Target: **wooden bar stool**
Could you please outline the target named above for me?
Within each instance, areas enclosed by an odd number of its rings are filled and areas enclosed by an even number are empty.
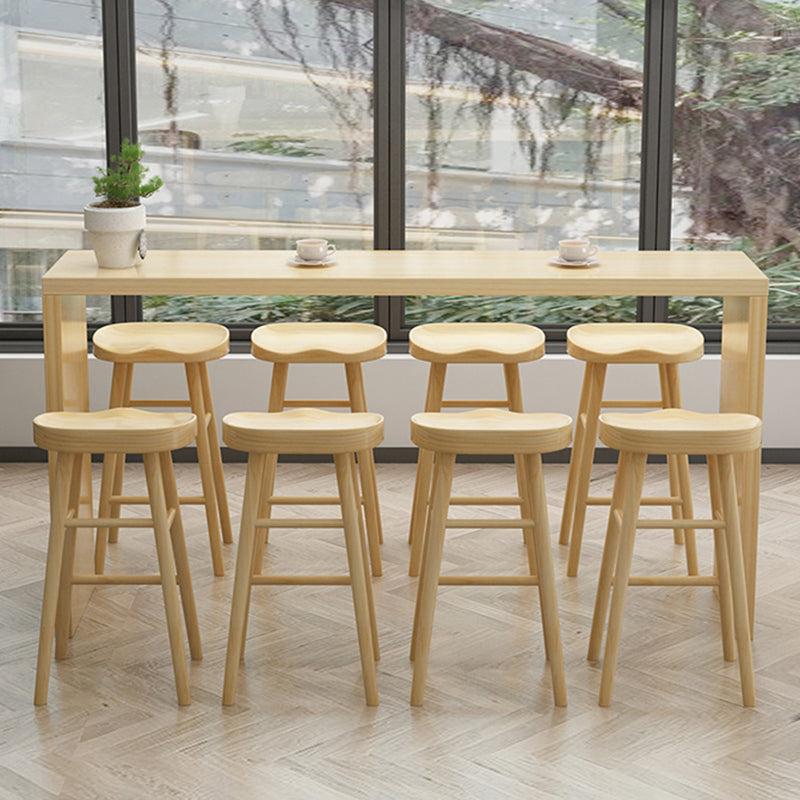
[[[109,325],[98,329],[93,336],[93,351],[96,358],[114,363],[109,406],[153,408],[189,407],[198,419],[196,443],[203,492],[201,496],[180,496],[181,504],[202,504],[205,508],[214,574],[220,576],[224,574],[221,542],[233,542],[217,429],[206,362],[224,357],[229,350],[229,332],[224,326],[210,323],[176,322],[133,322]],[[133,368],[136,363],[184,363],[189,394],[189,400],[131,399]],[[119,516],[121,505],[147,502],[145,497],[122,495],[124,454],[109,453],[104,462],[100,496],[99,517],[114,518]],[[107,541],[117,542],[118,527],[112,524],[107,528],[98,529],[95,552],[95,572],[103,574]]]
[[[755,706],[754,684],[749,621],[739,515],[733,456],[758,450],[761,438],[761,422],[756,416],[738,413],[704,414],[678,409],[671,409],[641,414],[607,413],[599,417],[599,436],[603,444],[621,451],[614,489],[598,586],[588,654],[590,660],[598,660],[612,583],[613,588],[601,682],[599,705],[610,705],[628,586],[639,585],[709,585],[718,587],[724,659],[735,660],[734,637],[737,645],[743,705]],[[638,516],[646,457],[651,453],[673,455],[706,455],[708,462],[712,520],[681,519],[681,528],[687,531],[702,528],[714,530],[715,560],[718,576],[631,576],[630,571],[636,529],[671,528],[675,520],[639,520]]]
[[[36,705],[46,704],[54,633],[56,659],[66,658],[70,626],[71,590],[73,585],[160,584],[163,592],[172,660],[179,705],[189,705],[190,696],[183,644],[176,579],[179,585],[192,660],[202,659],[202,654],[194,599],[170,451],[185,446],[195,438],[197,418],[189,412],[155,413],[134,409],[117,408],[98,412],[49,412],[34,418],[34,439],[37,445],[52,452],[55,460],[54,479],[51,489],[51,517],[42,609],[34,701]],[[79,517],[82,460],[91,453],[143,454],[151,518],[113,519],[117,527],[153,527],[159,570],[157,575],[125,574],[73,574],[76,529],[111,525],[109,518]]]
[[[501,407],[516,412],[523,412],[519,364],[539,359],[544,355],[545,337],[541,330],[531,325],[512,323],[431,323],[414,327],[409,334],[410,353],[413,357],[430,363],[425,406],[425,412],[438,412],[445,408]],[[506,400],[443,399],[447,364],[497,364],[503,366],[506,389]],[[419,574],[423,537],[430,498],[433,453],[420,449],[418,460],[409,531],[410,554],[409,575],[415,576]],[[521,505],[522,487],[526,482],[522,460],[517,459],[516,468],[518,491],[516,496],[494,498],[494,504]],[[449,502],[461,505],[486,505],[486,499],[467,496],[453,496]]]
[[[605,496],[588,496],[597,434],[597,422],[602,408],[680,408],[681,404],[678,364],[698,360],[703,356],[704,341],[702,333],[686,325],[654,323],[590,323],[571,327],[567,333],[567,352],[571,356],[586,363],[576,423],[575,437],[569,469],[559,540],[560,544],[569,544],[567,576],[577,576],[587,505],[609,505],[612,498]],[[607,368],[611,364],[652,364],[658,366],[661,398],[657,400],[603,400],[603,393]],[[647,497],[641,502],[646,505],[666,505],[671,507],[673,519],[690,519],[693,515],[687,456],[671,454],[668,458],[670,495],[666,497]],[[694,532],[676,525],[673,530],[675,544],[685,543],[688,575],[696,575],[698,569]]]
[[[255,329],[251,336],[252,354],[255,358],[273,363],[268,411],[275,412],[294,407],[334,407],[347,408],[352,412],[368,412],[361,363],[379,359],[386,353],[387,332],[379,326],[363,323],[329,322],[287,322],[268,324]],[[344,365],[348,396],[347,400],[335,399],[291,400],[285,399],[289,365],[300,363],[331,363]],[[359,503],[363,505],[372,574],[379,577],[382,573],[380,547],[383,537],[373,453],[371,449],[365,449],[357,454],[361,488]],[[268,459],[265,475],[267,497],[273,494],[276,460],[274,455]],[[272,505],[291,505],[297,503],[294,496],[274,496]],[[323,505],[338,504],[338,497],[318,497],[314,502]],[[267,518],[271,513],[271,505],[267,504],[258,515]]]
[[[423,700],[437,590],[439,585],[538,585],[546,654],[549,659],[556,706],[566,706],[566,691],[545,489],[542,470],[541,454],[562,449],[570,444],[572,420],[564,414],[522,414],[493,408],[456,413],[418,413],[411,418],[411,439],[418,447],[434,455],[433,489],[424,543],[424,551],[418,588],[410,658],[415,662],[410,705],[419,706]],[[527,482],[520,487],[522,520],[483,519],[447,519],[456,454],[512,454],[524,463]],[[523,527],[528,557],[529,575],[439,576],[446,528],[504,528]]]
[[[239,662],[243,656],[251,585],[351,585],[352,590],[366,701],[368,705],[378,705],[375,661],[379,658],[377,634],[363,523],[358,504],[355,454],[376,447],[383,438],[383,417],[372,413],[341,414],[312,408],[271,413],[245,412],[230,414],[223,419],[223,440],[229,447],[249,453],[234,584],[223,693],[223,705],[232,705],[235,699]],[[313,454],[332,454],[334,458],[342,518],[271,518],[260,513],[266,504],[275,505],[275,498],[267,496],[268,488],[265,477],[270,458],[282,453]],[[343,528],[349,568],[349,575],[258,575],[254,567],[263,554],[264,530],[271,528]]]

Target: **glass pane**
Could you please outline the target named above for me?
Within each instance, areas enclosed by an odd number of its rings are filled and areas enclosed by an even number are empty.
[[[555,249],[560,238],[588,236],[603,249],[637,249],[638,243],[639,160],[643,39],[642,4],[540,0],[433,0],[426,11],[413,4],[407,11],[409,79],[407,89],[407,238],[408,248],[451,249]],[[407,299],[406,321],[412,324],[435,319],[521,319],[540,322],[566,322],[635,318],[636,299],[540,298],[457,299],[428,297]]]
[[[90,0],[75,0],[69,3],[44,0],[0,0],[0,92],[3,104],[0,116],[0,255],[0,323],[41,323],[41,276],[65,250],[89,247],[84,237],[82,209],[93,197],[92,177],[105,158],[101,25],[99,4]],[[101,322],[110,319],[110,300],[106,298],[90,298],[86,312],[91,320]]]
[[[153,248],[246,249],[293,249],[295,239],[311,236],[325,237],[343,250],[372,247],[372,15],[323,0],[278,0],[268,3],[220,3],[215,0],[176,0],[167,4],[151,0],[136,3],[137,59],[140,137],[146,152],[146,162],[165,180],[165,186],[148,201],[148,244]],[[150,319],[196,318],[235,322],[258,322],[280,319],[373,319],[373,299],[369,298],[145,298],[145,316]]]
[[[800,172],[800,134],[798,130],[798,103],[800,99],[800,3],[753,0],[744,6],[723,3],[706,6],[687,1],[680,2],[679,53],[676,99],[672,231],[674,249],[743,250],[770,276],[769,322],[796,323],[800,320],[800,188],[796,177]],[[671,298],[670,315],[675,321],[720,322],[721,302],[717,299]]]

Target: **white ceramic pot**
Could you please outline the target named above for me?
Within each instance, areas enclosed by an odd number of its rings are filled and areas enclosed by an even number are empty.
[[[108,268],[128,268],[135,265],[140,235],[145,226],[146,213],[143,205],[120,208],[99,208],[91,204],[84,207],[84,225],[90,236],[99,267]]]

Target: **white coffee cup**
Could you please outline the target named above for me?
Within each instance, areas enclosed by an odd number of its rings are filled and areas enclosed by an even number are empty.
[[[575,239],[568,239],[559,241],[559,255],[562,260],[576,262],[585,261],[598,252],[597,246],[591,244],[588,240],[577,238]]]
[[[320,262],[333,255],[336,250],[335,245],[329,244],[327,240],[316,238],[300,239],[296,243],[296,248],[297,256],[304,261],[313,261]]]

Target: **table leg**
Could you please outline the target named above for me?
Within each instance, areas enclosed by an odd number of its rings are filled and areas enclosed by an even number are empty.
[[[44,355],[47,410],[89,411],[88,353],[85,296],[62,296],[44,295],[43,300]],[[77,529],[76,534],[75,572],[89,574],[94,572],[93,543],[93,529]],[[92,503],[91,468],[89,457],[84,457],[83,462],[80,498],[80,515],[86,517],[93,516]],[[91,595],[92,585],[75,586],[72,593],[71,625],[70,636],[74,631]],[[52,488],[54,460],[51,456],[50,463]]]
[[[723,312],[720,412],[744,412],[763,417],[764,374],[765,368],[767,312],[767,296],[751,297],[725,297]],[[747,598],[752,636],[754,624],[761,452],[736,457],[736,478],[740,493],[742,542],[745,566]]]

